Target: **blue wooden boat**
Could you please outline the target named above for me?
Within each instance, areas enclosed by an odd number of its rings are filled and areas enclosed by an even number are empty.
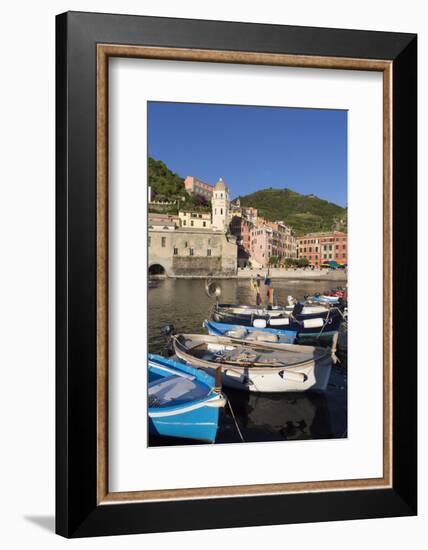
[[[148,392],[148,406],[149,432],[155,435],[184,438],[214,443],[218,427],[219,409],[227,404],[225,398],[213,377],[196,368],[158,355],[148,354],[148,373],[149,377]]]
[[[277,343],[292,344],[295,342],[297,332],[295,331],[268,328],[260,329],[253,327],[249,327],[205,320],[203,325],[207,330],[210,335],[221,336],[225,336],[234,339],[240,339],[248,341],[271,342]]]
[[[339,304],[340,297],[339,296],[319,295],[312,295],[306,297],[306,301],[309,302],[325,303],[330,304]]]
[[[321,339],[327,343],[335,335],[344,319],[342,312],[336,307],[322,307],[318,309],[306,308],[303,304],[299,303],[294,306],[293,310],[275,308],[271,309],[245,305],[225,304],[216,304],[212,312],[212,320],[218,323],[222,323],[262,329],[289,330],[297,332],[298,341],[309,341]]]

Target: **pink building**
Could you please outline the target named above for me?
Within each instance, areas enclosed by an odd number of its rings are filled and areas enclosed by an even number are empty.
[[[236,236],[238,246],[239,260],[239,266],[244,267],[251,262],[254,267],[268,266],[271,258],[275,258],[275,264],[282,264],[286,258],[297,258],[297,240],[293,230],[280,221],[274,222],[270,222],[258,217],[258,222],[254,224],[251,220],[235,214],[232,219],[230,226],[230,232]]]
[[[154,213],[150,212],[148,218],[148,222],[149,226],[165,226],[165,228],[173,226],[171,227],[177,228],[181,226],[180,218],[177,216],[166,214],[158,213]]]
[[[272,244],[271,244],[273,232],[271,228],[263,224],[257,224],[259,225],[254,225],[251,231],[251,259],[257,268],[257,264],[263,267],[267,267],[269,263],[269,259],[272,254]]]
[[[297,240],[294,231],[282,221],[278,221],[272,222],[268,221],[264,221],[264,224],[272,229],[271,246],[271,255],[277,258],[279,263],[288,258],[297,258]]]
[[[249,265],[251,254],[251,232],[254,226],[252,222],[239,215],[233,215],[229,228],[231,234],[235,236],[238,247],[238,265],[241,267],[245,267]]]
[[[348,258],[347,243],[347,234],[339,231],[332,231],[330,232],[309,233],[298,238],[298,257],[308,260],[310,265],[319,266],[330,261],[335,261],[339,263],[347,263]]]
[[[206,183],[193,176],[187,176],[184,181],[184,185],[187,193],[192,194],[198,195],[204,198],[208,202],[210,202],[213,196],[214,186]]]

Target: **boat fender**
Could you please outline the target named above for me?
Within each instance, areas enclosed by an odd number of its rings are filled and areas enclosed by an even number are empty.
[[[269,319],[269,325],[274,326],[285,325],[289,325],[289,319],[287,318],[275,318],[273,319]]]
[[[214,399],[205,402],[205,406],[206,406],[214,408],[222,408],[226,406],[227,402],[227,398],[224,394],[220,393],[219,393],[217,397]]]
[[[266,328],[266,320],[264,319],[255,319],[253,322],[253,326],[257,328]]]
[[[283,370],[278,373],[281,378],[285,381],[291,381],[303,383],[308,379],[307,375],[303,373],[299,373],[288,371]]]
[[[315,318],[313,319],[309,319],[303,320],[303,327],[306,328],[320,328],[324,326],[324,320],[321,318]]]

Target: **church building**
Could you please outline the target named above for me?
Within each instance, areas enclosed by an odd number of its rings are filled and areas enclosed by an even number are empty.
[[[215,184],[212,199],[212,229],[226,233],[230,222],[229,217],[229,191],[222,178],[220,178],[218,182]]]

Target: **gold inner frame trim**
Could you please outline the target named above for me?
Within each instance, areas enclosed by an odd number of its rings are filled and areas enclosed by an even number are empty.
[[[97,49],[97,365],[97,503],[101,505],[124,502],[137,502],[232,497],[273,494],[385,488],[392,487],[392,272],[392,61],[295,55],[175,48],[98,44]],[[233,486],[121,492],[109,492],[108,485],[108,61],[109,57],[124,57],[171,60],[283,66],[292,67],[374,71],[383,72],[383,314],[383,476],[379,478],[264,484]]]

